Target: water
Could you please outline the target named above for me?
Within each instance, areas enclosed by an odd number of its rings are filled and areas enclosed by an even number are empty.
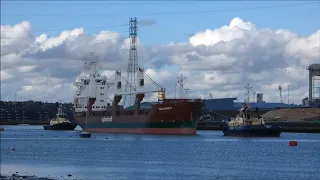
[[[244,138],[224,137],[220,131],[198,131],[198,136],[180,136],[104,134],[92,134],[90,139],[78,138],[81,131],[78,126],[75,131],[44,131],[42,126],[4,126],[5,131],[1,132],[1,173],[10,175],[16,172],[21,174],[68,179],[67,175],[71,174],[73,179],[77,178],[94,180],[103,179],[162,179],[197,179],[205,180],[220,179],[251,179],[260,180],[265,179],[290,180],[311,180],[320,179],[319,169],[320,165],[320,134],[282,133],[280,138]],[[298,142],[298,147],[289,147],[288,143],[294,137]]]

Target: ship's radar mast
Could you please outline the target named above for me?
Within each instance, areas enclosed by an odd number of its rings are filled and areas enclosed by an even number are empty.
[[[90,60],[85,63],[85,64],[89,66],[90,74],[90,78],[91,76],[96,77],[98,73],[97,66],[98,62],[97,57],[93,56],[93,53],[91,53],[90,56],[91,56]]]
[[[251,92],[250,92],[252,88],[253,87],[249,84],[248,83],[245,87],[246,91],[245,95],[247,96],[246,101],[248,104],[250,101],[250,96]]]
[[[136,17],[132,18],[130,18],[129,23],[129,31],[130,45],[129,56],[127,74],[127,81],[125,85],[125,91],[128,92],[136,92],[137,90],[137,77],[139,65],[138,64],[137,42],[138,32],[137,34],[138,26],[138,21]],[[124,106],[130,106],[134,104],[135,98],[131,93],[130,95],[128,95],[124,96],[123,105]]]

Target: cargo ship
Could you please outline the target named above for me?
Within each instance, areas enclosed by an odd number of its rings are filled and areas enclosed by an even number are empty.
[[[232,120],[230,119],[229,119],[222,121],[221,126],[224,136],[232,136],[253,137],[279,137],[281,133],[281,126],[278,124],[266,125],[263,118],[259,114],[258,109],[256,109],[256,115],[255,117],[253,113],[253,109],[249,107],[245,102],[242,107],[243,108],[239,109],[239,113],[236,118]]]
[[[49,125],[44,125],[44,130],[74,130],[76,128],[77,124],[71,122],[65,117],[68,116],[64,113],[63,112],[62,104],[60,104],[58,108],[58,113],[57,113],[55,118],[51,120]]]
[[[165,88],[159,87],[159,90],[146,92],[142,91],[144,84],[144,69],[138,68],[137,76],[137,85],[134,92],[122,92],[122,78],[120,70],[115,72],[115,79],[110,81],[105,75],[98,73],[96,61],[90,61],[90,73],[84,74],[73,84],[78,88],[74,100],[73,114],[75,122],[86,132],[95,133],[116,133],[161,134],[184,135],[195,135],[198,121],[204,107],[204,101],[200,99],[189,99],[185,98],[173,99],[166,99]],[[139,105],[144,98],[146,93],[158,93],[158,103],[152,104],[151,108],[143,109]],[[134,101],[133,108],[125,108],[119,104],[122,98],[127,95],[131,95],[135,97]],[[180,81],[181,92],[183,92],[183,80]],[[114,93],[109,94],[107,93],[115,86]],[[113,99],[109,98],[111,94]]]

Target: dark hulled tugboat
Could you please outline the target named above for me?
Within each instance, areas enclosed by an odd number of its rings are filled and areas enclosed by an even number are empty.
[[[224,120],[221,125],[222,131],[223,129],[224,136],[232,136],[253,137],[279,137],[281,133],[281,126],[279,125],[265,125],[264,119],[259,115],[258,110],[257,108],[256,111],[256,117],[253,117],[253,111],[245,102],[242,107],[239,111],[239,113],[235,119]]]
[[[74,130],[76,128],[77,124],[71,122],[66,118],[66,114],[64,113],[63,112],[62,108],[62,104],[60,104],[58,109],[58,113],[57,113],[55,118],[51,120],[49,125],[45,125],[43,126],[45,130]]]

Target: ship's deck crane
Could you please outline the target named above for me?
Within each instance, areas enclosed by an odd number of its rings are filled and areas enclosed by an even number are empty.
[[[280,98],[280,103],[283,103],[282,88],[281,85],[280,87],[279,85]]]
[[[119,76],[127,82],[125,83],[129,83],[133,91],[131,92],[121,92],[119,91],[115,94],[118,95],[126,95],[142,93],[158,93],[158,101],[164,101],[162,100],[166,99],[166,95],[165,88],[164,88],[159,84],[154,81],[144,70],[145,69],[139,68],[139,72],[140,72],[148,77],[153,84],[158,88],[158,90],[148,91],[141,91],[130,84],[126,78],[122,75],[121,76],[121,72],[117,72]],[[142,88],[144,85],[144,80],[143,75],[140,74],[138,78],[139,80],[139,84]],[[119,80],[118,78],[118,82],[122,80]],[[121,88],[121,85],[120,86]]]

